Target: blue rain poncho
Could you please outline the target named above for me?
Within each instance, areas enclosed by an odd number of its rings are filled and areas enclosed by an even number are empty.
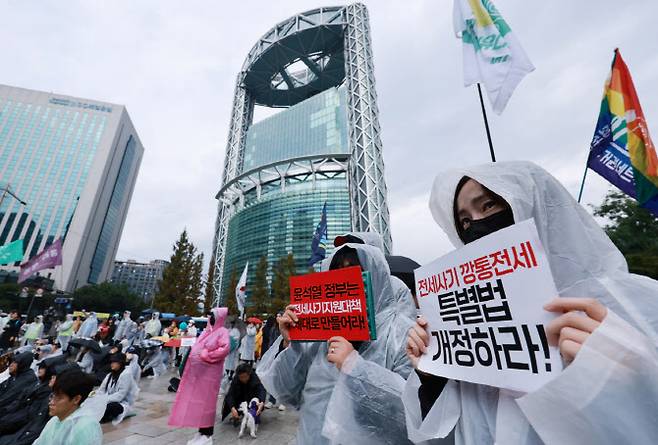
[[[454,428],[456,444],[587,444],[654,443],[658,435],[658,334],[658,283],[651,279],[629,273],[625,259],[596,222],[556,179],[539,167],[529,162],[499,162],[439,175],[435,181],[430,199],[430,208],[435,219],[457,248],[463,245],[456,232],[453,214],[453,204],[456,186],[463,176],[471,177],[510,203],[516,223],[534,217],[560,297],[594,297],[607,307],[608,315],[582,346],[574,361],[556,378],[532,393],[523,394],[451,379],[423,421],[418,400],[419,379],[414,372],[408,381],[404,397],[409,435],[416,443],[445,436]]]
[[[297,444],[408,444],[403,408],[400,396],[411,367],[405,352],[407,332],[414,321],[398,312],[390,282],[389,270],[383,254],[379,249],[364,244],[346,244],[357,250],[362,269],[371,273],[376,315],[377,340],[364,343],[345,360],[341,370],[327,360],[327,342],[291,342],[290,346],[279,353],[282,337],[277,339],[262,358],[257,373],[266,389],[281,403],[295,407],[301,410],[297,440]],[[411,298],[408,303],[413,306]]]
[[[102,418],[106,408],[107,402],[106,394],[92,393],[81,405],[77,410],[61,421],[55,416],[50,419],[33,445],[101,445],[103,440],[103,433],[99,422]]]
[[[98,330],[98,322],[97,317],[95,312],[91,312],[88,317],[84,321],[76,334],[77,337],[84,337],[91,338],[95,336]]]

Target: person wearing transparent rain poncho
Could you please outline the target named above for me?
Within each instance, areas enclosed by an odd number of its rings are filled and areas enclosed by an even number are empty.
[[[454,429],[456,444],[586,444],[654,443],[658,437],[658,334],[658,283],[646,277],[630,274],[623,256],[591,216],[578,204],[558,181],[540,167],[528,162],[500,162],[442,174],[435,180],[430,199],[431,214],[456,247],[523,220],[534,218],[539,235],[547,254],[559,297],[547,303],[543,308],[560,315],[546,327],[549,341],[558,346],[566,367],[562,373],[534,392],[523,394],[451,379],[423,410],[423,391],[429,379],[438,378],[424,374],[422,386],[416,373],[411,374],[403,395],[410,438],[416,443],[437,443]],[[422,318],[409,333],[408,352],[414,364],[427,344],[426,323]]]
[[[405,351],[407,333],[414,321],[398,312],[390,282],[389,270],[382,252],[374,247],[361,244],[345,244],[335,251],[331,269],[347,266],[344,259],[352,257],[351,265],[360,265],[363,270],[370,272],[375,303],[377,340],[353,344],[340,337],[334,337],[331,342],[288,342],[288,326],[298,320],[290,308],[278,319],[281,335],[263,357],[256,371],[266,389],[281,403],[293,406],[301,410],[297,440],[297,444],[408,444],[403,408],[400,396],[411,367]],[[408,304],[413,306],[413,301],[409,299]]]

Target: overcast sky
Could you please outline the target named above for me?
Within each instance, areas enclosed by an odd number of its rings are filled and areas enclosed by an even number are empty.
[[[173,241],[186,226],[193,241],[209,258],[216,211],[215,193],[219,189],[235,78],[250,47],[273,25],[300,11],[343,2],[288,1],[91,1],[54,1],[0,0],[2,54],[0,68],[0,83],[126,105],[146,150],[116,259],[146,260],[169,257]],[[496,4],[536,67],[516,90],[502,116],[489,115],[498,160],[532,160],[552,172],[576,196],[600,105],[603,83],[609,71],[614,48],[618,46],[631,71],[650,130],[658,136],[658,26],[658,3],[654,0],[620,2],[611,0],[569,1],[496,0]],[[452,1],[367,1],[370,15],[394,250],[424,263],[450,250],[449,242],[431,218],[427,204],[432,179],[442,170],[487,161],[489,156],[476,89],[463,87],[461,47],[452,30]],[[585,203],[600,203],[609,185],[590,171],[584,194]]]

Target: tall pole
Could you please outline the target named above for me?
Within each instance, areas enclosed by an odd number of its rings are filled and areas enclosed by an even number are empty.
[[[581,183],[580,189],[577,201],[579,203],[581,202],[582,194],[583,194],[584,186],[588,170],[589,159],[589,155],[588,157],[588,161],[586,163],[584,172],[583,177]]]
[[[482,113],[486,131],[490,152],[492,162],[496,162],[494,150],[488,122],[487,116],[480,84],[481,83],[477,83],[477,86]]]

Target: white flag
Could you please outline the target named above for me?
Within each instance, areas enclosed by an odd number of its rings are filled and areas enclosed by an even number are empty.
[[[248,262],[247,262],[244,269],[239,281],[236,287],[235,292],[238,309],[240,313],[240,318],[243,318],[244,312],[244,308],[246,300],[246,286],[247,282]]]
[[[462,39],[463,45],[463,65],[465,87],[477,83],[482,83],[486,90],[491,105],[495,114],[501,114],[517,85],[534,67],[510,28],[499,13],[491,0],[455,0],[453,13],[454,27],[457,37]]]

